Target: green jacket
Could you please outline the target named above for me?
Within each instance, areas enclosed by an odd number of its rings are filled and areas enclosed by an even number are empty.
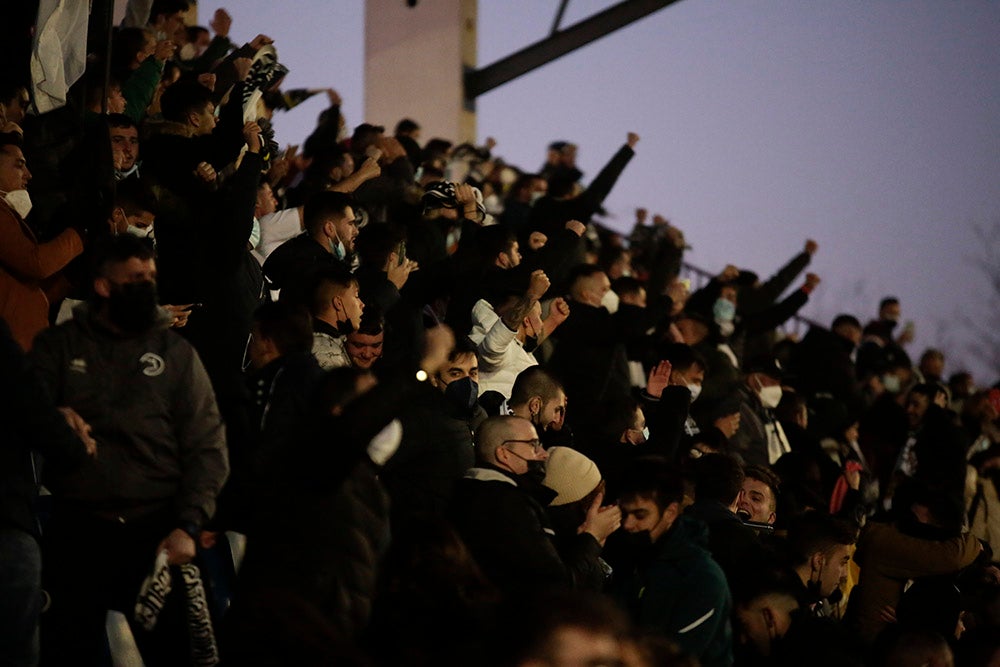
[[[636,567],[632,573],[626,576],[621,589],[625,602],[637,626],[671,638],[686,652],[698,657],[703,667],[727,667],[733,664],[731,623],[732,600],[724,574],[705,548],[707,531],[703,523],[687,516],[680,516],[670,530],[654,544],[652,558]]]

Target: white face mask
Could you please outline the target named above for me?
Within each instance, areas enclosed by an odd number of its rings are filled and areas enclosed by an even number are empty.
[[[614,314],[618,310],[619,304],[619,296],[612,290],[608,290],[601,299],[601,305],[607,309],[610,313]]]
[[[5,193],[4,199],[9,206],[18,213],[22,219],[26,219],[32,208],[32,204],[28,190],[20,189]]]
[[[153,225],[144,228],[129,224],[126,229],[127,233],[137,237],[144,238],[154,239],[154,229]]]
[[[530,204],[533,205],[540,199],[544,196],[545,193],[539,191],[531,192],[530,199]]]
[[[127,178],[138,172],[139,165],[138,160],[132,167],[124,171],[115,169],[114,173],[116,181],[119,181]]]
[[[772,409],[777,407],[782,397],[782,387],[776,384],[775,386],[761,387],[758,393],[761,402],[764,407]]]
[[[183,46],[180,51],[179,56],[181,60],[192,60],[200,55],[198,47],[193,43],[188,43]]]
[[[901,383],[899,377],[895,375],[887,374],[882,376],[882,382],[887,392],[892,393],[899,393],[901,389]]]
[[[494,215],[499,215],[504,211],[503,203],[500,197],[494,193],[484,199],[484,203],[487,213]]]
[[[691,401],[692,403],[697,400],[700,395],[702,391],[702,385],[696,384],[686,384],[687,387],[691,393]]]

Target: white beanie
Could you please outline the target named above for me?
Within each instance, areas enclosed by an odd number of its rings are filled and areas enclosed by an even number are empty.
[[[543,484],[557,493],[557,497],[550,502],[550,506],[560,506],[576,502],[584,498],[598,486],[602,479],[601,473],[594,462],[573,448],[556,446],[549,449],[546,464],[546,473]]]

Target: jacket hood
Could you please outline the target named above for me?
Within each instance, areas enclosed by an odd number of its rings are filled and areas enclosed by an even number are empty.
[[[707,550],[708,540],[708,528],[706,524],[691,516],[681,515],[670,529],[657,543],[658,556],[662,559],[671,559],[681,556],[694,545]]]

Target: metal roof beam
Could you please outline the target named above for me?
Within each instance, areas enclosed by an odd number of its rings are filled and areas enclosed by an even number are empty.
[[[552,35],[485,67],[466,72],[464,79],[466,99],[471,100],[537,68],[672,4],[679,0],[625,0],[564,29],[555,31]]]

